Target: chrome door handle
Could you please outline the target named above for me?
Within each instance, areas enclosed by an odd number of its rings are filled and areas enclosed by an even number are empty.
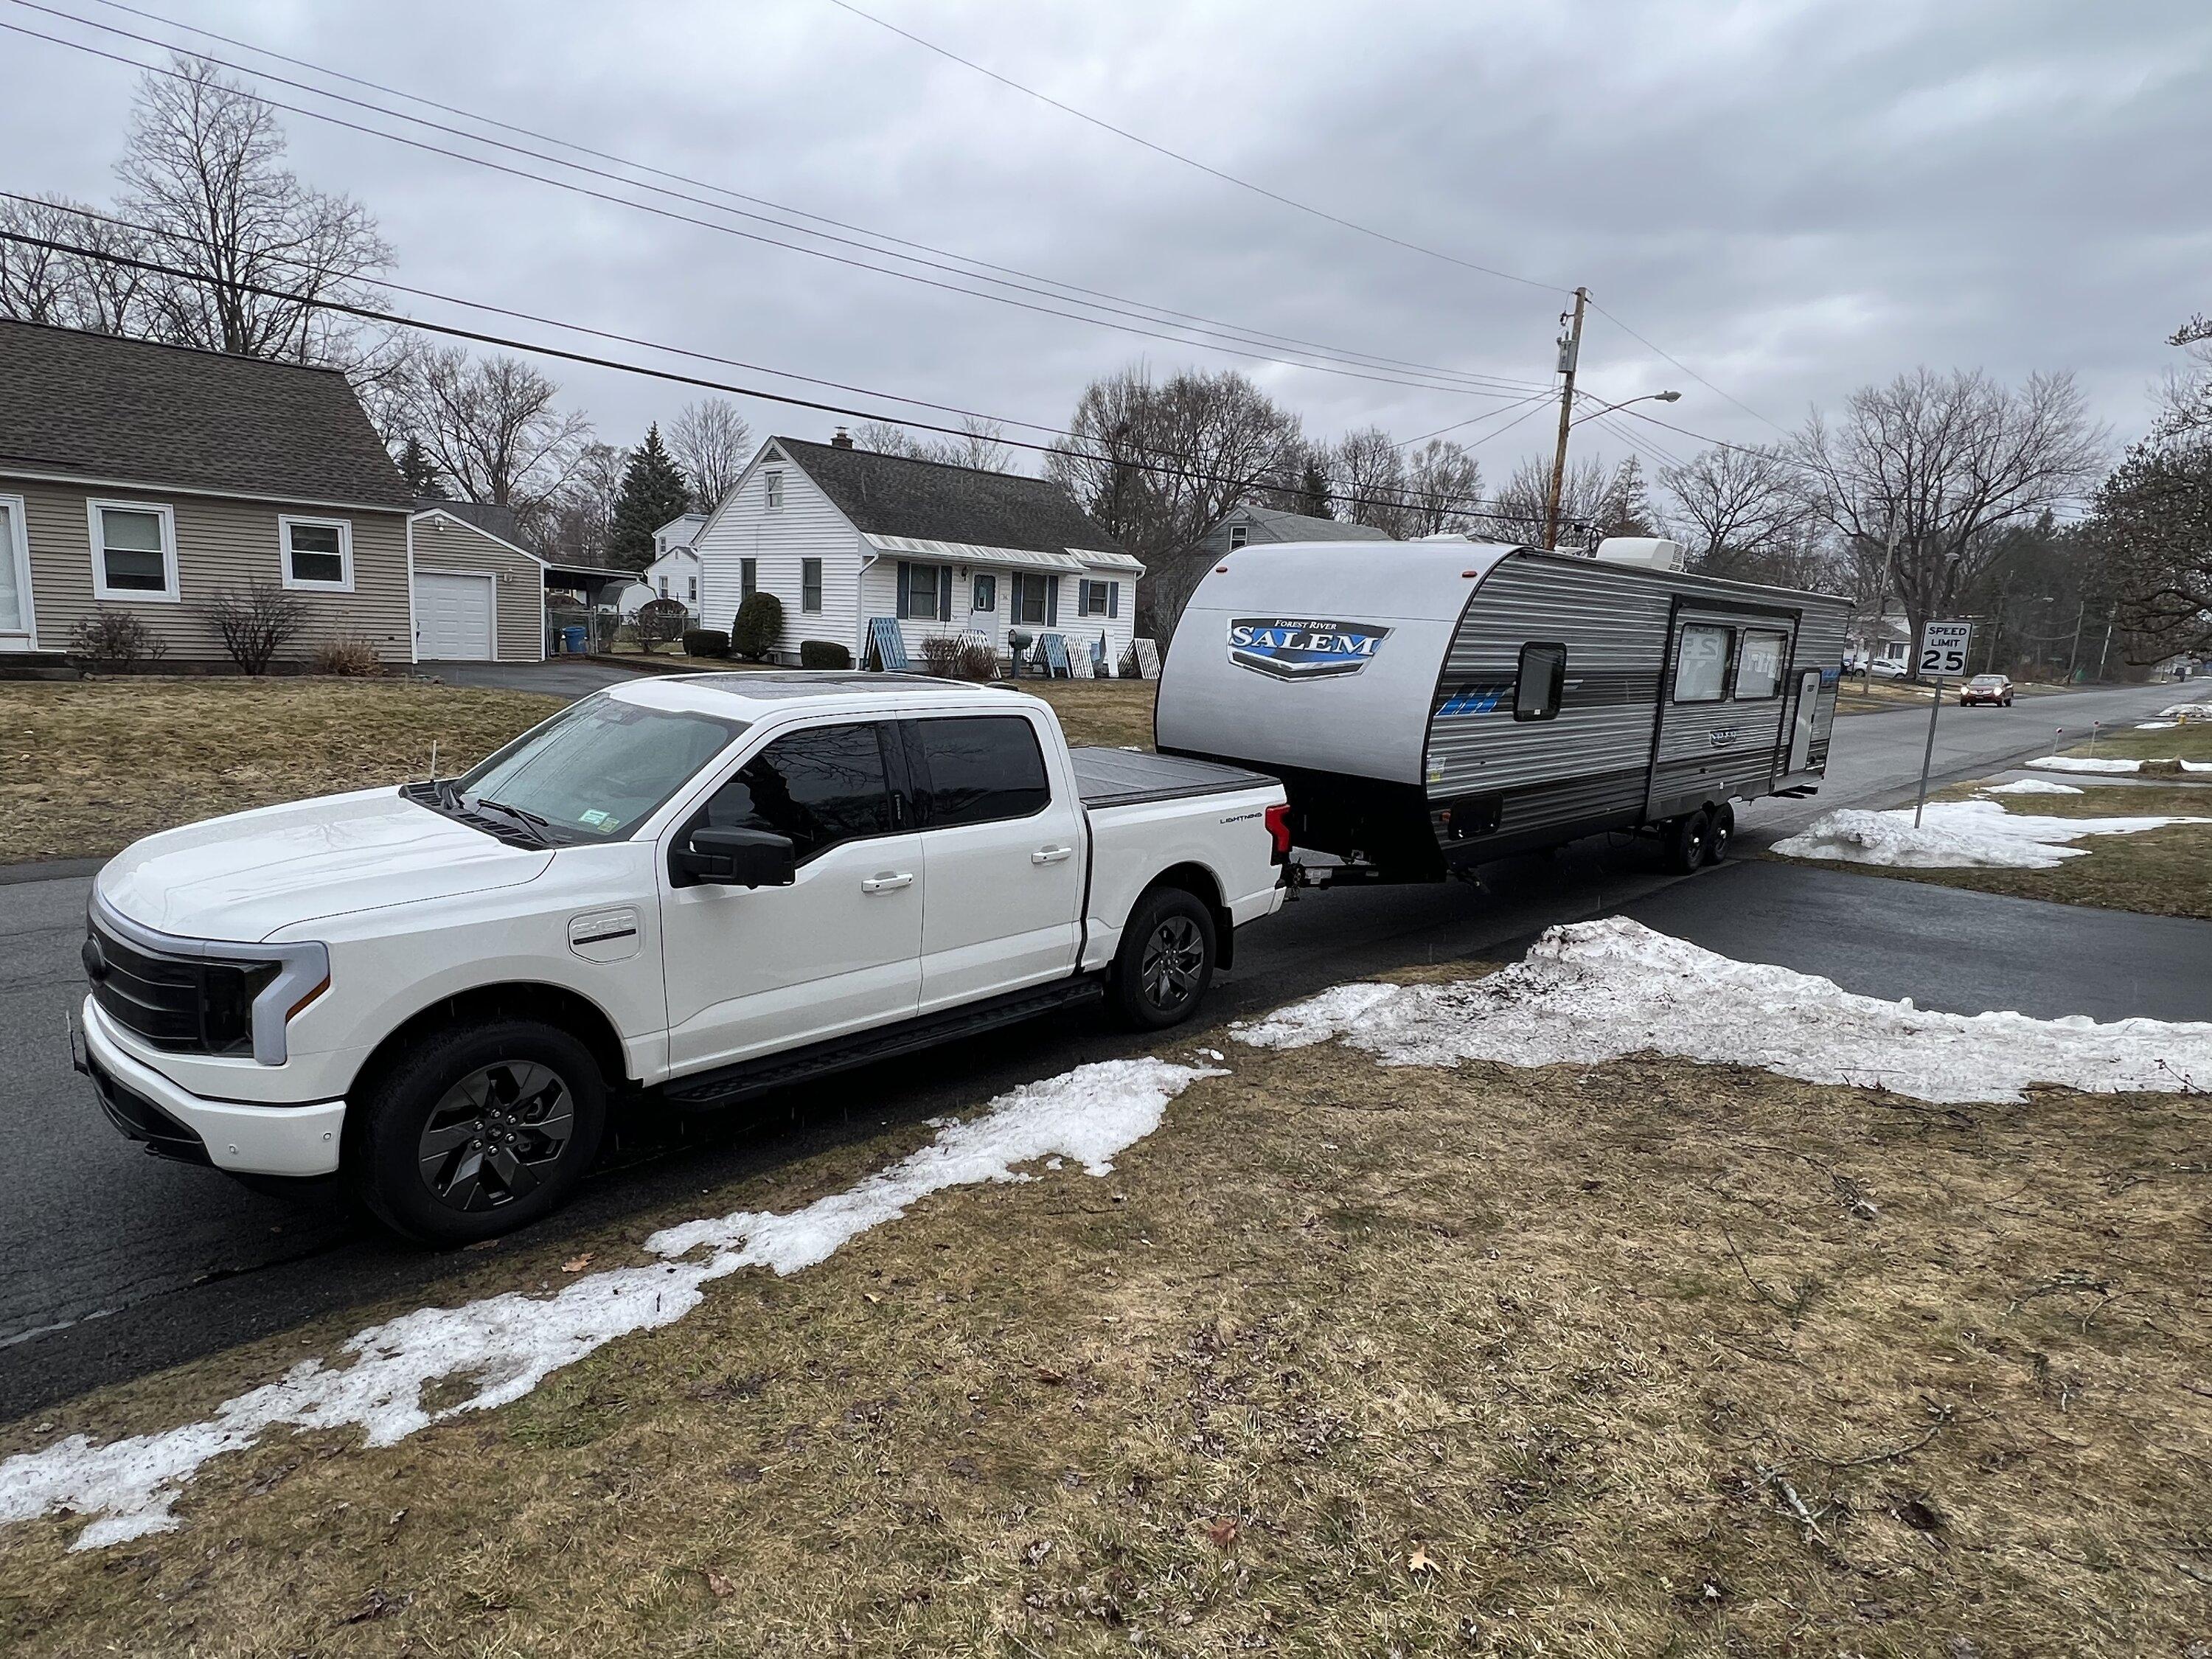
[[[912,885],[914,876],[910,872],[883,874],[862,879],[861,886],[864,893],[879,893],[904,888]]]
[[[1064,861],[1072,856],[1073,848],[1066,846],[1043,848],[1032,853],[1031,859],[1033,865],[1044,866]]]

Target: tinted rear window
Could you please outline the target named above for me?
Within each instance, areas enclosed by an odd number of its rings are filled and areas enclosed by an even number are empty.
[[[1030,720],[1018,716],[985,716],[921,720],[912,724],[921,771],[915,786],[925,793],[923,822],[938,828],[1027,817],[1045,809],[1050,792],[1041,749]]]

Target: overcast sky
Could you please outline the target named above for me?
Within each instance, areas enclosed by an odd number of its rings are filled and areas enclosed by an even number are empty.
[[[1575,283],[1711,387],[1594,313],[1582,359],[1584,385],[1610,398],[1678,387],[1683,401],[1650,411],[1706,434],[1750,442],[1914,363],[1981,368],[2002,378],[2071,368],[2122,440],[2140,431],[2172,328],[2212,301],[2205,170],[2212,152],[2212,9],[2198,0],[1796,1],[1792,3],[1173,3],[1013,7],[960,0],[857,0],[872,12],[1012,79],[1238,177],[1422,246],[1545,283],[1509,282],[1346,229],[1207,176],[1012,90],[823,0],[677,4],[144,1],[145,7],[270,49],[734,190],[1115,296],[1372,356],[1547,385],[1563,290]],[[1025,311],[826,262],[287,114],[293,164],[309,182],[367,203],[398,252],[398,280],[763,364],[1045,423],[1063,422],[1087,378],[1125,365],[1245,367],[1322,438],[1371,422],[1404,439],[1501,407],[1466,394],[1291,368]],[[107,199],[136,71],[57,45],[0,33],[0,177],[7,186]],[[608,439],[628,444],[692,393],[611,371],[553,368]],[[0,18],[146,60],[154,50],[1,0]],[[1547,441],[1540,412],[1480,448],[1490,481]],[[825,437],[834,417],[746,401],[755,430]],[[50,0],[58,9],[183,43],[194,37],[88,0]],[[1620,440],[1593,425],[1577,452],[1620,455]],[[1697,441],[1645,427],[1637,435],[1682,456]],[[455,149],[452,137],[342,111]],[[415,300],[416,315],[471,319]]]

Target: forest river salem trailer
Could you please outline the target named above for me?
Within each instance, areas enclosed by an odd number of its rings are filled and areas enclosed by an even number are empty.
[[[1334,856],[1370,879],[1428,881],[1498,858],[1618,828],[1662,834],[1676,867],[1693,870],[1726,846],[1736,803],[1771,793],[1811,794],[1824,773],[1838,686],[1847,605],[1837,597],[1717,580],[1662,568],[1641,543],[1588,556],[1439,538],[1414,543],[1262,544],[1236,549],[1204,577],[1181,617],[1163,672],[1154,715],[1158,750],[1235,763],[1285,781],[1297,845]]]

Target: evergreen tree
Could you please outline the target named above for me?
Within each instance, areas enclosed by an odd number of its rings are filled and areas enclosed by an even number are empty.
[[[653,533],[663,525],[690,510],[690,491],[687,481],[663,444],[656,423],[650,427],[646,440],[630,453],[610,524],[608,550],[613,562],[641,570],[654,558]]]
[[[417,437],[411,434],[405,438],[396,464],[403,477],[418,497],[444,498],[447,494],[441,476]]]
[[[1326,519],[1333,517],[1328,477],[1318,458],[1310,453],[1305,459],[1298,487],[1297,511],[1307,516]]]

